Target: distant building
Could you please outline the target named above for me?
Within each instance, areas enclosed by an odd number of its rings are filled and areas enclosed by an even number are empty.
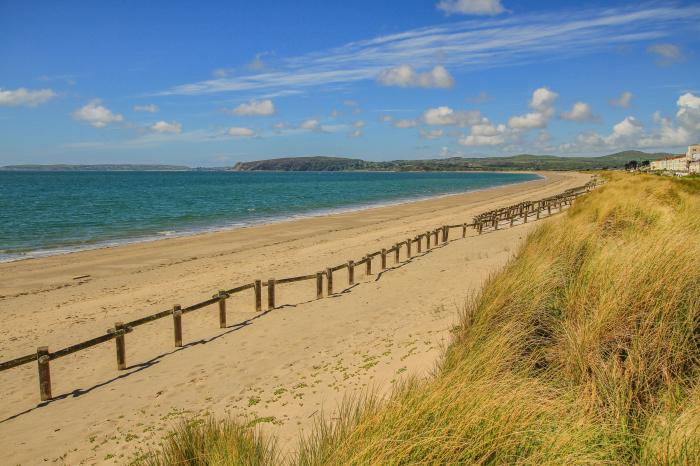
[[[656,171],[663,171],[684,172],[688,171],[688,160],[686,156],[682,155],[683,156],[669,157],[660,160],[652,161],[650,164],[650,169]]]
[[[692,173],[700,173],[700,144],[689,145],[686,154],[672,157],[668,157],[660,160],[652,161],[649,168],[653,171],[657,171],[672,172],[681,175]]]

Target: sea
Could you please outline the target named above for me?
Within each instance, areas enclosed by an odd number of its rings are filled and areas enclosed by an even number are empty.
[[[538,179],[538,175],[523,173],[451,172],[323,172],[127,171],[94,172],[90,171],[0,171],[0,262],[4,262],[170,237],[237,228],[258,224],[350,211],[478,190]]]

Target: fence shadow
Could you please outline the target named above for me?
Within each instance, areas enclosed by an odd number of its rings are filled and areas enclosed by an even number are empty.
[[[256,320],[260,319],[277,310],[287,307],[295,307],[299,304],[305,304],[299,302],[298,304],[284,305],[268,310],[261,312],[254,316],[243,321],[227,326],[225,330],[211,337],[197,340],[183,344],[183,346],[162,353],[146,361],[128,366],[125,370],[118,375],[85,388],[80,388],[54,396],[49,400],[39,403],[33,407],[9,416],[0,420],[0,424],[13,420],[29,413],[58,401],[70,398],[78,398],[93,391],[111,384],[117,381],[125,379],[144,370],[157,365],[163,359],[185,350],[191,347],[208,344],[234,332],[239,331],[253,324]]]

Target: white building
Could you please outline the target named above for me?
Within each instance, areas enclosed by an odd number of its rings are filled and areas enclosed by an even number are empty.
[[[655,171],[662,171],[673,172],[679,174],[700,173],[700,144],[695,144],[689,146],[685,155],[676,156],[650,162],[650,170]]]
[[[663,159],[650,162],[650,169],[654,171],[661,171],[684,172],[688,172],[688,160],[686,156],[682,155],[683,156],[669,157]]]

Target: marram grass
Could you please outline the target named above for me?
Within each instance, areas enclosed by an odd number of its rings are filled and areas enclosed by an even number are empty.
[[[311,435],[300,439],[298,450],[284,459],[261,434],[231,421],[184,424],[164,441],[162,449],[139,461],[144,464],[288,464],[311,465],[363,464],[700,464],[700,180],[611,173],[605,175],[607,184],[578,200],[564,215],[543,223],[530,237],[515,259],[488,281],[478,297],[464,307],[461,324],[434,377],[428,381],[408,380],[386,400],[366,397],[344,404],[339,421],[319,423]]]

